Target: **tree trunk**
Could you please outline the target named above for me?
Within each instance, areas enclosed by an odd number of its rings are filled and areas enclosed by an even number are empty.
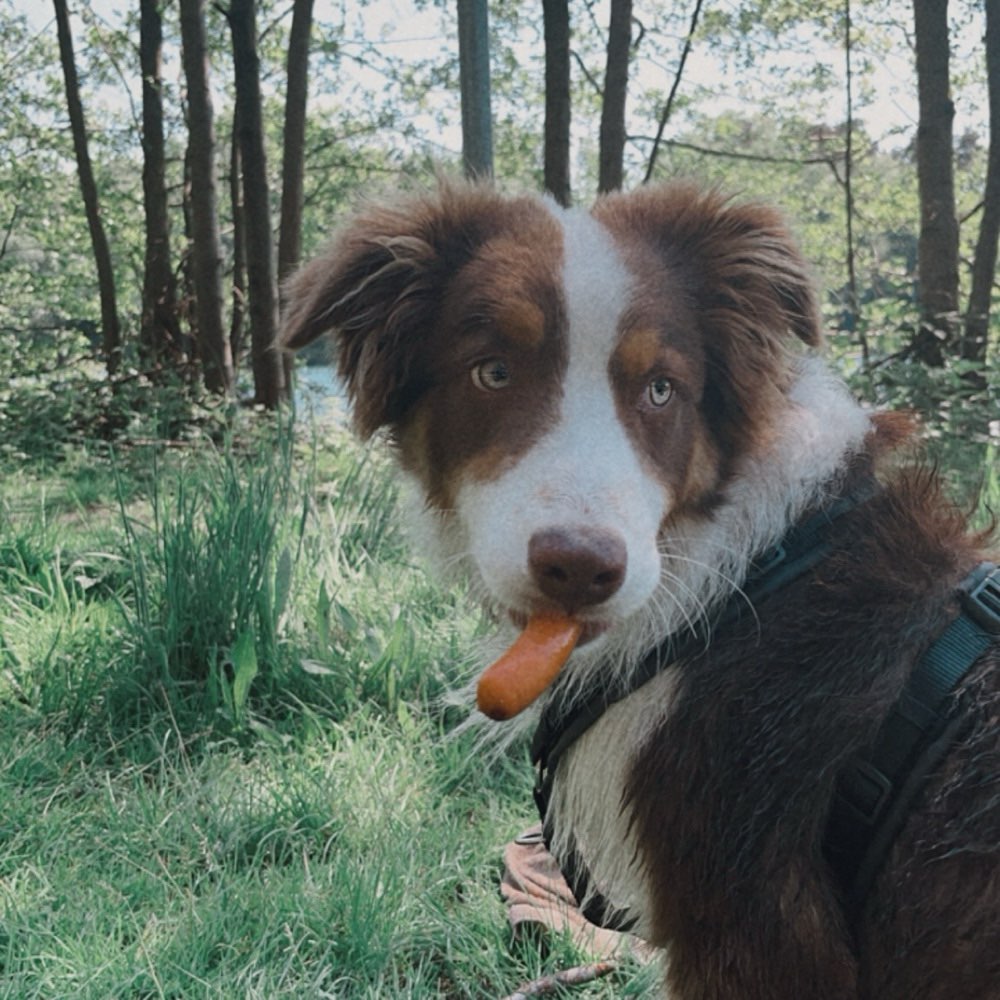
[[[181,258],[181,266],[178,310],[181,321],[183,352],[191,364],[187,371],[188,376],[193,379],[196,373],[196,367],[201,365],[201,338],[198,323],[196,279],[196,267],[193,253],[194,241],[194,211],[191,198],[192,192],[192,149],[189,141],[185,150],[183,166],[182,207],[184,227],[184,251]]]
[[[847,314],[846,328],[857,333],[863,370],[867,372],[870,367],[870,350],[865,324],[858,322],[859,304],[854,227],[855,212],[854,203],[854,141],[855,121],[853,53],[854,47],[852,8],[852,0],[844,0],[844,40],[846,117],[845,126],[845,144],[843,160],[843,186],[845,202],[845,230],[846,244],[845,261],[847,272]]]
[[[295,270],[301,260],[302,217],[304,198],[304,158],[308,89],[308,74],[313,6],[313,0],[295,0],[294,4],[287,59],[287,80],[283,138],[282,179],[278,257],[279,302],[282,282]],[[293,362],[292,355],[283,357],[285,386],[291,386]]]
[[[985,0],[986,26],[986,61],[988,89],[990,138],[983,209],[973,263],[971,284],[961,354],[964,359],[985,363],[987,354],[990,308],[995,276],[1000,230],[1000,0]]]
[[[958,315],[958,226],[956,216],[953,171],[953,129],[954,107],[950,94],[947,0],[914,0],[914,14],[919,112],[917,136],[917,166],[921,219],[918,247],[918,271],[921,326],[912,343],[916,357],[927,365],[942,366],[953,339]]]
[[[493,176],[493,165],[488,20],[488,0],[458,0],[458,20],[463,148],[463,162],[466,176],[472,178]]]
[[[313,0],[295,0],[287,58],[287,81],[283,141],[282,184],[278,257],[278,278],[282,282],[300,263],[304,180],[304,157],[308,84],[308,72],[313,4]]]
[[[570,25],[568,0],[543,0],[545,64],[544,178],[544,186],[561,205],[568,206],[571,202],[570,155],[571,100],[570,93]]]
[[[599,191],[603,193],[620,189],[623,184],[623,160],[626,137],[625,116],[631,42],[632,0],[612,0],[611,6],[605,79],[600,128],[599,172]]]
[[[259,61],[257,45],[255,0],[231,0],[228,17],[232,35],[236,93],[239,110],[236,123],[242,164],[246,243],[248,306],[251,340],[251,355],[256,402],[268,408],[275,408],[285,396],[284,371],[281,354],[277,347],[278,301],[273,235],[271,226],[270,201],[264,140]]]
[[[170,254],[169,224],[162,94],[162,22],[158,0],[140,0],[140,60],[142,79],[142,112],[143,186],[145,225],[144,273],[140,327],[140,347],[145,364],[156,368],[169,357],[179,361],[181,357],[180,333],[176,307],[175,285]]]
[[[97,271],[101,306],[102,342],[108,375],[114,376],[119,369],[121,361],[121,334],[116,302],[116,290],[111,255],[101,216],[97,188],[89,155],[87,131],[80,95],[66,0],[54,0],[61,63],[64,77],[67,103],[79,179]]]
[[[230,161],[229,186],[232,215],[232,230],[233,250],[231,311],[229,340],[234,366],[238,371],[244,355],[247,300],[247,262],[244,197],[242,179],[242,159],[240,151],[239,132],[240,107],[238,100],[234,106],[234,123],[230,146]]]
[[[210,391],[224,393],[232,391],[234,380],[233,362],[229,342],[223,327],[222,258],[219,228],[214,158],[215,146],[213,116],[205,39],[204,0],[180,0],[180,20],[188,104],[191,220],[196,322],[205,383]]]

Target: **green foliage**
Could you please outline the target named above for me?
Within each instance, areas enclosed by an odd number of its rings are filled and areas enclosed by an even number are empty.
[[[982,365],[953,359],[937,370],[928,368],[903,355],[889,360],[872,371],[859,373],[852,381],[862,395],[881,407],[911,411],[919,417],[923,428],[923,445],[928,457],[939,466],[958,502],[980,511],[979,517],[985,525],[988,507],[999,512],[997,487],[997,458],[1000,433],[997,416],[1000,411],[1000,381]]]
[[[714,156],[683,147],[664,147],[657,176],[687,175],[783,206],[839,311],[848,309],[843,180],[843,6],[758,2],[734,10],[705,10],[665,139],[737,156]],[[417,3],[413,18],[398,23],[379,8],[363,5],[318,12],[311,63],[303,249],[311,255],[361,192],[430,182],[435,166],[456,167],[459,151],[457,64],[453,5]],[[0,159],[0,376],[18,377],[66,368],[95,351],[100,337],[96,286],[67,132],[53,31],[36,29],[11,0],[0,0],[0,23],[9,57],[1,61]],[[856,294],[860,304],[913,296],[918,209],[911,147],[873,118],[883,97],[878,69],[884,63],[911,73],[912,53],[900,50],[898,13],[882,0],[866,0],[854,7],[855,159],[854,169]],[[85,3],[76,12],[77,48],[105,222],[111,236],[127,343],[136,337],[143,252],[138,81],[135,62],[136,11],[103,18]],[[491,4],[491,47],[497,174],[504,186],[540,185],[543,69],[540,14],[503,0]],[[630,92],[626,174],[631,185],[644,175],[654,128],[671,85],[691,12],[674,4],[652,2],[636,24]],[[573,11],[575,195],[588,202],[595,187],[597,138],[606,41],[605,10],[590,6]],[[7,450],[31,451],[15,441],[30,427],[57,451],[78,425],[102,434],[128,417],[125,404],[71,402],[84,388],[72,380],[68,390],[37,414],[17,391],[0,400],[0,415],[19,414],[13,436],[0,429]],[[270,185],[277,215],[285,47],[290,23],[287,6],[261,0],[259,15]],[[228,202],[232,116],[229,31],[221,12],[208,5],[211,69],[217,90],[218,167],[226,260],[230,266],[232,206]],[[178,83],[169,71],[164,82],[172,240],[179,278],[186,249],[182,199],[185,128]],[[956,101],[962,122],[982,121],[983,66],[971,7],[955,14]],[[970,257],[985,164],[985,138],[963,124],[955,163],[964,257]],[[175,7],[163,9],[168,66],[179,43]],[[872,357],[878,361],[896,349],[872,336]],[[846,330],[867,320],[853,315]],[[869,322],[892,339],[895,331]]]
[[[292,475],[292,451],[288,431],[277,428],[275,441],[258,443],[267,456],[263,461],[241,462],[231,449],[214,464],[194,473],[183,467],[172,474],[156,476],[148,514],[134,514],[121,504],[133,590],[125,615],[136,664],[134,679],[142,689],[162,689],[171,699],[189,692],[209,706],[220,709],[232,725],[243,726],[252,683],[272,692],[280,686],[283,663],[282,638],[296,550],[301,539],[302,513],[290,524],[293,485],[301,486]]]
[[[207,395],[200,385],[163,372],[156,382],[132,369],[110,382],[97,365],[88,359],[78,339],[57,342],[69,345],[62,349],[50,342],[35,352],[37,359],[46,359],[49,367],[32,374],[14,376],[0,386],[0,466],[16,464],[28,457],[50,463],[70,461],[75,454],[109,446],[113,442],[188,440],[202,436],[220,440],[234,416],[232,403]]]
[[[554,940],[548,952],[511,944],[496,886],[501,845],[528,822],[531,772],[521,754],[485,761],[468,734],[447,736],[437,695],[458,683],[479,623],[456,594],[440,593],[409,560],[392,516],[395,492],[385,463],[361,450],[340,429],[321,431],[308,446],[294,446],[286,428],[269,424],[245,430],[224,449],[142,450],[142,460],[95,458],[106,470],[78,491],[75,477],[58,482],[47,464],[0,495],[0,916],[0,995],[14,997],[390,997],[494,996],[535,975],[581,961],[566,941]],[[621,977],[580,992],[582,997],[656,996],[656,972],[627,968]]]

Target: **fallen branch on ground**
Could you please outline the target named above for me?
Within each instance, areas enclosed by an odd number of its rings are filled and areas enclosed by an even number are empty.
[[[515,992],[503,1000],[524,1000],[554,992],[561,987],[582,985],[603,977],[617,970],[617,962],[599,962],[568,969],[534,980],[522,986]]]

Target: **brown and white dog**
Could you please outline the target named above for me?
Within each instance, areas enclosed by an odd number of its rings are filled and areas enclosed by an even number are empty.
[[[533,197],[506,198],[489,187],[444,184],[434,193],[369,207],[346,224],[326,253],[302,269],[289,286],[284,344],[294,350],[331,331],[361,434],[388,428],[404,474],[415,485],[423,534],[441,562],[466,574],[511,633],[539,611],[556,611],[583,623],[581,641],[540,705],[559,714],[597,692],[623,693],[559,758],[545,815],[551,850],[563,864],[586,867],[588,888],[637,932],[668,951],[668,982],[678,998],[935,1000],[1000,997],[1000,654],[994,640],[949,698],[964,718],[944,757],[936,758],[860,907],[851,908],[826,856],[826,829],[837,780],[846,763],[872,742],[923,652],[957,612],[955,585],[985,556],[928,472],[904,470],[893,456],[909,432],[906,420],[866,413],[812,350],[821,340],[814,289],[806,266],[776,212],[680,184],[605,197],[589,213]],[[737,625],[707,630],[703,644],[671,660],[634,692],[629,679],[665,640],[712,618],[742,588],[758,559],[795,525],[847,494],[858,498],[828,523],[822,559],[755,604]]]

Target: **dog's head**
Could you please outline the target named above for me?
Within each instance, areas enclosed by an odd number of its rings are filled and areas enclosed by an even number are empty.
[[[360,433],[389,429],[403,466],[418,482],[427,505],[493,603],[516,618],[553,608],[582,619],[593,634],[627,619],[651,599],[661,578],[659,540],[673,522],[709,517],[742,458],[765,446],[792,377],[794,344],[819,342],[816,305],[806,266],[774,211],[679,185],[604,198],[589,212],[561,209],[545,199],[504,197],[486,186],[443,185],[436,193],[362,210],[289,285],[284,344],[294,350],[331,331]]]

